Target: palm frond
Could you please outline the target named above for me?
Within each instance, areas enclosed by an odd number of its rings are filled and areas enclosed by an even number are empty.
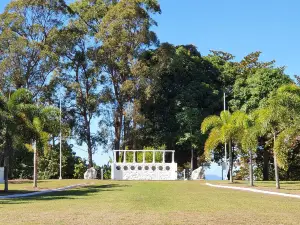
[[[208,132],[210,130],[216,127],[221,127],[222,123],[222,122],[221,118],[215,115],[207,117],[203,120],[203,121],[201,125],[201,131],[203,134]]]
[[[288,168],[288,154],[291,148],[291,145],[299,131],[298,128],[294,128],[292,127],[283,131],[278,135],[274,144],[274,153],[276,153],[278,166],[283,169],[287,170]]]
[[[231,117],[231,123],[235,125],[235,126],[242,127],[247,127],[250,120],[248,117],[248,116],[245,112],[239,111],[237,111],[233,113]]]
[[[222,111],[220,114],[221,122],[222,120],[223,124],[226,124],[230,122],[231,118],[231,113],[228,111]]]
[[[205,153],[206,158],[210,158],[211,152],[216,149],[217,146],[221,143],[223,143],[221,136],[221,131],[217,128],[213,128],[210,133],[205,143],[204,151]]]
[[[7,104],[10,111],[14,110],[14,108],[18,105],[22,103],[23,104],[33,104],[33,97],[31,92],[27,89],[22,88],[17,90],[16,90],[11,96]]]
[[[254,149],[256,149],[258,144],[258,136],[256,131],[254,129],[256,128],[247,128],[249,129],[245,129],[242,136],[241,143],[243,150],[246,151]]]
[[[262,109],[258,109],[253,112],[252,115],[255,119],[255,122],[258,127],[260,127],[260,131],[261,135],[262,135],[271,131],[273,123],[274,123],[277,121],[273,112],[273,109],[271,108],[260,108]]]

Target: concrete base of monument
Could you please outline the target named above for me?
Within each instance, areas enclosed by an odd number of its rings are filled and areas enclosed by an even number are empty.
[[[111,165],[111,179],[114,180],[177,180],[177,163],[174,162],[175,156],[175,150],[114,150],[113,162]],[[119,158],[117,160],[117,154]]]
[[[113,163],[112,166],[112,180],[177,180],[177,163],[120,163],[122,164],[117,163]]]

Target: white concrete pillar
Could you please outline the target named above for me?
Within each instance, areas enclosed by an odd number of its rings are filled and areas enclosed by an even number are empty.
[[[174,163],[174,151],[172,151],[172,163]]]
[[[145,163],[145,151],[143,151],[143,163]]]
[[[114,151],[114,163],[117,163],[117,158],[116,157],[117,153],[118,152]]]
[[[136,163],[136,151],[133,151],[133,163]]]
[[[153,163],[155,163],[155,151],[153,151]]]
[[[124,158],[123,163],[126,163],[126,151],[122,151],[124,152]]]
[[[163,151],[163,156],[162,163],[165,163],[165,151]]]

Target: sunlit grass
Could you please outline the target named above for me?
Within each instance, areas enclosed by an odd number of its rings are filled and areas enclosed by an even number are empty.
[[[300,220],[300,200],[275,196],[224,189],[220,189],[206,186],[204,181],[143,182],[133,181],[118,182],[114,181],[90,181],[88,186],[32,198],[0,200],[0,224],[116,224],[120,225],[127,224],[247,224],[298,224]],[[50,181],[42,182],[38,185],[43,188],[56,187],[78,183],[86,183],[86,180],[65,180],[63,181]],[[30,189],[33,184],[11,184],[10,188],[16,190]]]

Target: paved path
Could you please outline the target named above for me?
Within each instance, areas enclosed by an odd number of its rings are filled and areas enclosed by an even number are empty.
[[[55,189],[53,189],[38,191],[29,193],[21,194],[14,194],[10,195],[0,196],[0,199],[4,199],[19,198],[28,197],[33,196],[46,194],[54,192],[62,191],[86,185],[87,184],[75,184],[77,185],[72,185]]]
[[[297,198],[300,199],[300,195],[292,194],[283,193],[277,192],[268,191],[260,190],[252,188],[247,188],[231,186],[217,185],[212,184],[208,183],[205,184],[212,187],[220,188],[231,189],[245,191],[259,193],[274,195],[280,196],[287,197]]]

